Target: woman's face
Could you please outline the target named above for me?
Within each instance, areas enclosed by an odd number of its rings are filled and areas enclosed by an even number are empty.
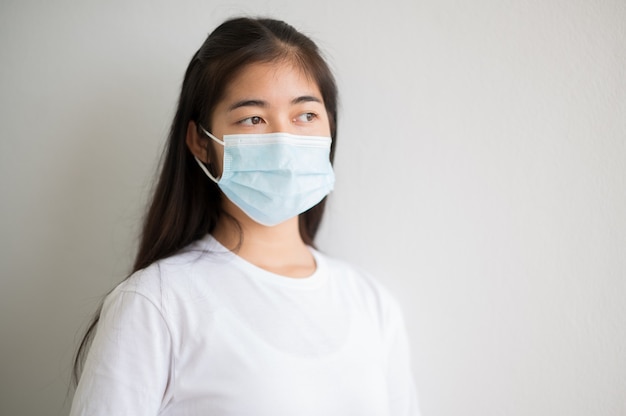
[[[307,136],[330,136],[329,120],[322,97],[316,82],[291,63],[287,62],[255,63],[246,67],[231,81],[225,92],[224,97],[217,105],[212,115],[212,134],[220,139],[229,134],[256,134],[282,132]],[[218,172],[222,172],[223,147],[211,140],[216,155],[220,155],[220,160],[211,162],[217,164]]]
[[[238,134],[259,134],[281,132],[304,136],[330,136],[330,123],[320,91],[315,81],[291,63],[283,62],[256,63],[246,66],[235,76],[225,90],[224,97],[216,106],[211,117],[211,133],[221,140],[225,135]],[[203,135],[199,135],[195,123],[190,121],[186,141],[192,153],[202,161],[210,163],[214,173],[220,176],[222,171],[224,150],[223,146]],[[224,197],[222,208],[241,223],[251,220],[232,202]],[[207,152],[207,145],[212,147],[212,152]],[[293,217],[293,220],[297,227],[297,218]],[[218,156],[211,159],[210,154]]]

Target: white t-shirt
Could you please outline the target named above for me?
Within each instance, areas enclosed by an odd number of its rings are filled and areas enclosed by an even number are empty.
[[[314,274],[306,278],[288,278],[260,269],[227,250],[209,235],[174,256],[160,261],[138,272],[122,283],[106,298],[97,330],[74,398],[71,415],[134,416],[148,415],[223,416],[414,416],[419,414],[409,362],[407,340],[400,309],[388,293],[372,279],[349,266],[311,249],[317,264]]]

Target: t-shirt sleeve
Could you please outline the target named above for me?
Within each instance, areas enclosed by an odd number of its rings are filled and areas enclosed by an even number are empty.
[[[410,357],[408,338],[401,310],[395,301],[391,301],[389,306],[387,320],[387,326],[385,336],[385,342],[387,353],[387,375],[388,395],[390,402],[390,415],[397,416],[420,416],[418,405],[416,389],[411,370]]]
[[[101,416],[108,415],[125,416],[157,415],[162,407],[170,377],[172,347],[171,336],[167,325],[159,308],[153,302],[143,295],[133,291],[125,291],[118,288],[108,296],[104,303],[97,329],[74,397],[70,416]]]

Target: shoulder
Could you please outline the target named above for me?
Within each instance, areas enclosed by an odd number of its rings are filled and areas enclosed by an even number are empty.
[[[157,261],[145,268],[135,272],[119,284],[108,297],[118,297],[122,294],[134,294],[145,298],[157,305],[162,305],[164,301],[171,301],[180,297],[185,298],[201,289],[199,285],[206,284],[209,279],[204,278],[214,274],[215,270],[210,264],[215,261],[215,253],[211,253],[196,243],[192,244],[174,255]]]
[[[335,258],[323,253],[317,252],[316,254],[323,260],[331,277],[344,284],[352,286],[354,290],[359,290],[363,295],[376,297],[382,302],[395,302],[393,296],[381,282],[381,280],[363,269],[348,262]]]
[[[333,282],[351,297],[353,301],[373,315],[385,326],[390,324],[393,321],[401,320],[401,309],[399,304],[395,297],[384,285],[380,278],[348,262],[334,258],[323,253],[317,252],[316,254],[325,262],[329,275]]]

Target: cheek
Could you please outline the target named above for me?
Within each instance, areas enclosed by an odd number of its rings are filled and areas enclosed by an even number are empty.
[[[212,166],[217,170],[216,174],[221,175],[223,163],[224,150],[223,146],[211,140],[207,144],[208,148],[206,149]]]
[[[222,172],[223,160],[223,147],[210,138],[204,137],[201,144],[202,150],[202,157],[198,157],[203,161],[208,161],[207,167],[211,174],[215,177],[220,177]]]
[[[208,140],[206,150],[212,165],[212,172],[219,176],[221,175],[222,171],[224,151],[224,147],[211,138],[207,138]],[[208,130],[211,133],[216,137],[222,140],[226,130],[224,124],[223,118],[217,110],[213,112],[213,113],[209,122],[210,126]]]
[[[324,124],[325,125],[326,133],[325,135],[331,136],[334,129],[335,124],[333,119],[331,117],[327,116]]]

